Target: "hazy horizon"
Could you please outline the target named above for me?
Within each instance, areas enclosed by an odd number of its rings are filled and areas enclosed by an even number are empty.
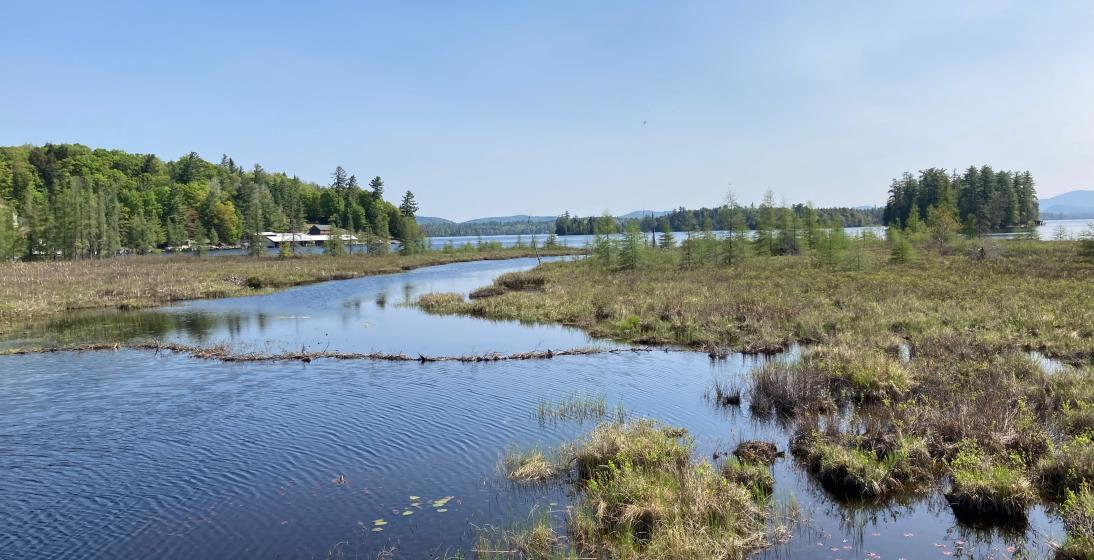
[[[337,164],[362,178],[383,175],[391,199],[408,188],[416,193],[423,214],[460,221],[487,216],[615,213],[719,205],[731,187],[743,204],[756,203],[769,188],[781,199],[831,206],[881,205],[890,180],[901,173],[936,166],[950,169],[982,164],[1034,173],[1040,198],[1094,186],[1094,33],[1094,4],[997,2],[810,5],[729,3],[553,3],[549,5],[369,4],[365,5],[269,3],[258,9],[204,2],[173,6],[123,2],[107,6],[62,2],[8,7],[0,27],[0,54],[10,86],[0,90],[0,145],[72,142],[176,158],[192,150],[215,162],[225,153],[247,167],[255,163],[325,185]]]

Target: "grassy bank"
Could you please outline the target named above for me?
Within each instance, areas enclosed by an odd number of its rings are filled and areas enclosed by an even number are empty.
[[[981,260],[962,253],[945,256],[925,253],[912,263],[891,263],[885,244],[875,243],[840,266],[823,266],[811,255],[751,258],[739,264],[685,268],[665,259],[655,260],[636,270],[614,270],[591,263],[550,263],[524,274],[508,275],[470,301],[454,298],[426,298],[422,307],[435,312],[575,325],[603,337],[639,343],[671,343],[697,348],[727,348],[746,351],[778,351],[795,342],[824,343],[855,338],[881,348],[905,340],[917,347],[944,332],[961,332],[992,345],[1038,349],[1051,356],[1080,361],[1094,357],[1094,263],[1078,258],[1078,244],[1067,242],[1012,241],[1000,243]]]
[[[21,262],[0,264],[0,335],[16,331],[26,324],[46,320],[72,310],[96,308],[137,309],[183,300],[251,295],[302,284],[372,275],[395,273],[419,267],[465,261],[503,259],[536,255],[530,248],[469,252],[430,252],[412,255],[360,256],[314,256],[291,258],[231,256],[204,257],[190,256],[153,256],[77,261]],[[540,255],[558,255],[563,251],[539,249]]]

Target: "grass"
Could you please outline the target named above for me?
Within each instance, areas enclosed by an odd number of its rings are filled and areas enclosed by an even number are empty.
[[[617,270],[588,261],[548,263],[525,274],[537,278],[534,287],[514,289],[499,282],[475,299],[423,299],[426,311],[578,326],[596,336],[634,343],[681,345],[720,357],[731,351],[774,353],[802,344],[801,359],[774,359],[754,370],[746,393],[754,414],[775,414],[804,428],[796,450],[810,470],[828,486],[848,495],[881,499],[943,482],[942,472],[952,471],[951,503],[960,511],[986,517],[1021,512],[1035,496],[1032,480],[1043,495],[1059,501],[1065,493],[1094,482],[1094,449],[1087,435],[1094,429],[1094,260],[1082,258],[1076,242],[970,240],[943,255],[925,249],[913,263],[892,263],[885,241],[866,242],[857,256],[830,267],[807,254],[772,258],[754,257],[735,265],[679,266],[680,256],[661,251],[635,270]],[[862,421],[868,430],[833,434],[815,432],[819,416],[835,413]],[[740,397],[731,386],[716,386],[709,395],[717,402],[736,403]],[[1071,366],[1046,372],[1029,351],[1035,351]],[[976,449],[977,467],[971,466],[970,449]]]
[[[855,340],[880,349],[891,346],[898,335],[917,349],[945,332],[966,333],[980,341],[1016,348],[1039,349],[1050,357],[1079,362],[1094,358],[1094,262],[1079,260],[1077,242],[1008,241],[998,245],[1001,257],[978,260],[959,254],[944,256],[925,254],[913,264],[888,264],[886,247],[879,243],[870,247],[862,268],[818,266],[809,255],[750,259],[737,266],[710,266],[684,269],[660,259],[636,271],[613,271],[587,262],[548,263],[527,274],[543,280],[534,290],[511,290],[500,284],[499,294],[467,301],[432,302],[424,306],[428,311],[574,325],[602,337],[632,342],[677,344],[695,348],[725,347],[743,351],[779,351],[794,343],[829,343]]]
[[[556,401],[552,401],[544,399],[540,400],[532,414],[541,425],[563,421],[570,421],[581,423],[592,420],[599,421],[610,417],[617,422],[623,422],[626,414],[621,403],[612,408],[607,407],[606,395],[589,395],[581,393],[571,393]]]
[[[28,324],[51,319],[73,310],[97,308],[135,309],[157,306],[176,301],[257,294],[292,286],[323,281],[399,272],[419,267],[463,261],[500,259],[535,255],[530,249],[504,249],[484,252],[430,252],[408,256],[392,255],[370,257],[356,256],[333,257],[313,256],[292,258],[227,256],[208,257],[186,256],[150,256],[78,261],[53,261],[0,263],[0,335],[16,332]],[[540,250],[540,254],[560,254],[556,251]]]
[[[1005,462],[996,457],[985,454],[975,443],[967,442],[958,453],[951,464],[952,487],[946,496],[955,513],[960,517],[1025,519],[1027,508],[1037,499],[1033,486],[1023,472],[1021,466],[1014,461]]]
[[[1084,485],[1076,492],[1069,491],[1066,499],[1060,508],[1062,517],[1068,534],[1066,541],[1056,554],[1056,560],[1077,560],[1094,558],[1094,492],[1089,485]]]
[[[1094,435],[1084,434],[1067,441],[1052,455],[1043,459],[1039,467],[1039,483],[1042,493],[1051,498],[1062,499],[1070,492],[1079,492],[1085,485],[1094,484]]]
[[[716,468],[708,463],[693,461],[693,442],[685,431],[650,420],[638,419],[622,423],[606,422],[564,448],[572,467],[570,479],[578,498],[568,520],[568,540],[559,535],[544,521],[524,531],[479,545],[494,554],[488,558],[601,558],[640,559],[741,558],[768,545],[769,506],[760,502],[765,494],[754,489],[766,484],[769,494],[770,471],[766,480],[745,478],[737,475],[754,469],[745,466]]]
[[[547,453],[537,448],[526,451],[510,450],[502,461],[502,468],[508,478],[516,482],[542,482],[556,477],[563,473],[565,468],[565,463],[557,458],[550,458]]]
[[[822,432],[814,429],[800,433],[792,443],[791,450],[817,478],[825,488],[842,498],[863,499],[880,499],[917,490],[933,479],[933,463],[923,439],[892,434],[873,433],[864,435]]]

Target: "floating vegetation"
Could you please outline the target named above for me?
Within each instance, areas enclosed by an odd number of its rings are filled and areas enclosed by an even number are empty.
[[[599,421],[608,418],[617,422],[624,422],[626,414],[621,402],[613,408],[609,409],[606,403],[606,396],[602,394],[596,396],[580,393],[572,393],[557,401],[553,401],[542,399],[538,403],[533,415],[541,425],[563,421],[572,421],[582,423],[591,420]]]

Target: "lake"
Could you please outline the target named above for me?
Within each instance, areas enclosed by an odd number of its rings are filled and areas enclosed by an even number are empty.
[[[737,354],[715,362],[702,353],[674,351],[560,357],[552,360],[463,364],[332,361],[227,364],[163,352],[121,351],[0,356],[0,558],[372,558],[394,549],[394,558],[443,558],[475,547],[477,526],[511,527],[545,511],[561,523],[573,494],[564,485],[520,486],[509,483],[496,467],[508,448],[557,445],[590,429],[592,424],[541,424],[531,415],[540,401],[575,394],[604,395],[610,406],[620,402],[632,417],[646,416],[689,429],[702,456],[733,448],[742,439],[767,439],[785,449],[790,435],[783,424],[750,416],[747,406],[723,409],[704,397],[716,379],[743,387],[750,369],[770,358]],[[81,314],[20,335],[20,341],[156,339],[259,350],[383,351],[445,355],[614,345],[569,328],[428,315],[407,304],[426,291],[472,291],[500,274],[535,266],[535,258],[445,265],[403,273],[302,286],[267,295],[194,302],[153,311]],[[787,456],[775,463],[776,499],[796,498],[809,520],[796,528],[792,540],[758,556],[804,558],[912,558],[1045,556],[1064,533],[1058,518],[1035,506],[1025,528],[973,527],[957,522],[939,492],[905,503],[854,505],[835,500]]]

